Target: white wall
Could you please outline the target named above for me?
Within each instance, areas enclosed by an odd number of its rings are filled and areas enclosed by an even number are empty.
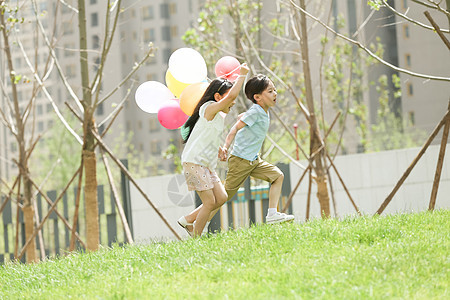
[[[340,156],[335,159],[335,164],[353,199],[363,214],[371,215],[375,213],[405,171],[420,151],[419,147],[410,149],[398,150],[366,154],[360,154]],[[140,179],[136,181],[179,235],[184,238],[188,235],[176,222],[179,217],[186,215],[194,209],[194,196],[193,192],[188,192],[183,175],[166,175]],[[439,146],[430,146],[385,210],[383,214],[390,214],[400,212],[415,212],[427,210],[439,152]],[[149,204],[133,185],[130,186],[134,235],[136,242],[145,242],[151,240],[174,240],[175,236],[167,227]],[[444,163],[436,204],[436,209],[450,207],[450,145],[449,143]],[[332,170],[332,181],[335,192],[337,211],[340,217],[356,213],[336,175]],[[293,199],[293,212],[297,220],[301,222],[305,220],[308,181],[306,175]],[[310,217],[319,217],[319,205],[316,196],[316,187],[313,183]],[[296,164],[291,164],[291,187],[294,188],[303,171]]]
[[[181,237],[187,237],[187,232],[177,224],[177,220],[182,216],[187,214],[194,209],[194,196],[193,192],[188,192],[183,175],[169,175],[149,177],[136,180],[136,182],[171,225]],[[145,242],[151,239],[163,240],[168,239],[176,239],[176,237],[150,205],[134,186],[131,182],[130,185],[131,206],[133,222],[133,231],[135,242]]]
[[[420,151],[420,148],[405,149],[365,154],[356,154],[336,157],[335,164],[354,201],[363,214],[373,215],[393,189],[398,181]],[[428,209],[440,145],[430,146],[411,172],[406,180],[382,214],[390,214],[400,212],[416,212]],[[450,152],[450,146],[448,144],[436,202],[436,209],[450,207]],[[350,201],[335,172],[331,169],[331,178],[334,189],[337,213],[339,217],[356,213]],[[303,180],[293,199],[293,210],[297,220],[305,220],[308,184],[307,175]],[[317,188],[313,183],[310,217],[320,217],[320,208],[316,196]],[[295,187],[303,171],[296,164],[291,164],[291,187]],[[332,215],[335,211],[331,207]],[[301,163],[306,166],[306,161]]]

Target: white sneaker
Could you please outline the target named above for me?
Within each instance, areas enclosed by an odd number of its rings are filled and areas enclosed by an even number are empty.
[[[266,222],[267,224],[271,224],[287,222],[295,220],[293,215],[288,215],[284,213],[276,212],[276,213],[270,216],[266,216]]]

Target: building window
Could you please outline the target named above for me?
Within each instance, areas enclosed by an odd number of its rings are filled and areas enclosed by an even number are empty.
[[[171,15],[172,15],[176,14],[177,10],[177,8],[176,3],[171,3],[169,6],[169,11]]]
[[[71,64],[72,65],[67,65],[65,69],[66,73],[65,71],[67,77],[74,77],[75,75],[75,65]]]
[[[96,13],[92,13],[91,16],[91,26],[94,27],[98,26],[98,14]]]
[[[102,58],[98,57],[96,58],[95,58],[93,66],[93,70],[96,71],[99,69],[101,61],[101,59]]]
[[[43,113],[43,109],[42,105],[37,105],[37,113],[38,115],[42,115]]]
[[[150,144],[150,151],[152,155],[160,155],[161,153],[161,145],[159,140],[153,140]]]
[[[407,92],[409,96],[412,96],[413,94],[413,87],[412,83],[407,83]]]
[[[146,80],[149,81],[157,81],[158,79],[157,80],[157,75],[155,74],[147,74],[146,76]]]
[[[149,129],[150,133],[156,132],[159,131],[159,126],[158,122],[156,118],[152,118],[150,119],[149,120]]]
[[[178,27],[176,26],[172,26],[170,29],[170,34],[172,38],[176,38],[178,35]]]
[[[151,65],[156,64],[157,60],[155,56],[151,57],[149,57],[146,61],[146,65]],[[138,60],[137,54],[135,58],[136,60],[134,61],[138,61],[137,58]]]
[[[406,66],[409,67],[411,67],[411,56],[410,54],[406,54],[405,57]]]
[[[172,50],[169,48],[167,48],[163,50],[163,61],[167,63],[168,63],[170,57],[172,53]]]
[[[404,24],[406,25],[403,25],[403,30],[404,38],[408,39],[410,36],[409,28],[408,24]]]
[[[92,37],[93,49],[97,49],[100,48],[100,37],[99,39],[98,35],[95,35]]]
[[[103,115],[104,113],[104,105],[103,103],[99,103],[99,106],[98,104],[96,111],[98,116],[99,115]]]
[[[62,23],[63,33],[65,34],[69,34],[73,33],[73,29],[72,22],[70,21],[65,21]]]
[[[90,4],[96,4],[97,2],[97,0],[90,0]]]
[[[156,30],[152,29],[149,28],[144,30],[144,41],[145,43],[149,43],[150,41],[154,41],[155,39],[155,31]]]
[[[22,61],[21,58],[15,58],[14,62],[15,60],[14,67],[17,68],[21,68]]]
[[[402,3],[402,7],[404,10],[408,9],[408,7],[407,0],[403,0]]]
[[[48,103],[46,106],[46,111],[47,113],[52,111],[53,109],[53,108],[52,104]]]
[[[137,123],[138,130],[142,130],[142,122],[140,119]]]
[[[166,3],[160,5],[160,17],[163,19],[168,19],[169,17],[169,5]]]
[[[414,111],[410,111],[408,114],[409,120],[411,125],[415,125],[415,115]]]
[[[154,18],[154,14],[153,7],[151,6],[147,6],[143,8],[143,19],[146,20],[152,19]]]
[[[169,41],[171,40],[170,31],[170,27],[168,26],[164,26],[162,27],[161,28],[162,40],[165,41]]]
[[[38,132],[43,132],[44,130],[44,122],[40,121],[38,123]]]

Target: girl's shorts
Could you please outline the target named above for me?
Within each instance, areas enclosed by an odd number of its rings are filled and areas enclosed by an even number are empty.
[[[211,189],[214,187],[214,183],[220,182],[220,179],[215,171],[212,171],[208,168],[201,165],[196,164],[188,162],[183,162],[183,170],[188,188],[189,192],[194,190],[199,191],[203,191]]]

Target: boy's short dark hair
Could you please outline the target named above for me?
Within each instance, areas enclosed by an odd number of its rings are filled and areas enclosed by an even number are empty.
[[[248,80],[245,86],[245,91],[246,97],[254,103],[256,103],[256,100],[254,99],[254,95],[262,93],[269,85],[270,79],[265,75],[261,74],[257,74]]]

